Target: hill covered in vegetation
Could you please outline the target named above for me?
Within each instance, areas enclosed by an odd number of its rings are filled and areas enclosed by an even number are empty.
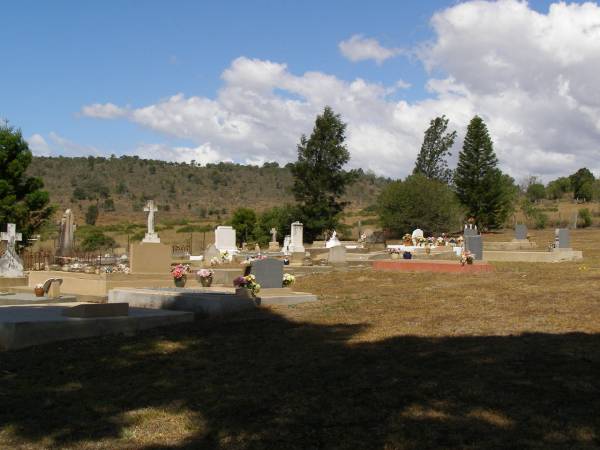
[[[276,163],[265,163],[262,167],[227,163],[211,164],[200,166],[194,163],[181,163],[142,159],[136,156],[106,157],[35,157],[28,171],[32,175],[41,177],[53,203],[61,210],[71,208],[81,222],[89,205],[97,203],[99,211],[98,223],[114,223],[126,220],[139,221],[144,219],[143,206],[148,199],[154,199],[163,218],[186,218],[191,220],[226,219],[237,207],[249,207],[258,211],[295,202],[290,189],[293,181],[289,166],[281,167]],[[344,200],[349,202],[348,210],[359,210],[374,204],[381,190],[390,180],[359,170],[359,180],[349,188]]]

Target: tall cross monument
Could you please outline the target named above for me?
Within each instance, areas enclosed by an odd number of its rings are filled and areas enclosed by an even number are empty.
[[[154,215],[158,210],[154,204],[154,200],[148,200],[146,205],[144,209],[145,212],[148,212],[148,216],[147,223],[148,229],[142,242],[147,243],[160,243],[160,239],[155,231],[154,226]]]
[[[23,277],[23,265],[21,260],[16,251],[15,246],[16,242],[22,241],[22,233],[16,233],[16,225],[10,222],[7,226],[7,231],[0,233],[0,240],[7,242],[6,250],[0,259],[0,277]]]

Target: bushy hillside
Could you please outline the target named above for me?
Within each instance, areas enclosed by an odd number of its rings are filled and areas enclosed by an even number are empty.
[[[261,167],[240,165],[229,163],[210,164],[204,167],[192,164],[140,159],[135,156],[123,156],[118,158],[83,157],[79,158],[53,157],[35,157],[29,169],[30,174],[41,177],[50,193],[52,202],[62,210],[72,208],[80,223],[89,204],[98,204],[100,212],[98,223],[112,223],[126,220],[139,221],[144,219],[143,207],[147,199],[153,199],[158,206],[162,218],[182,217],[192,219],[226,218],[232,211],[241,206],[250,207],[258,211],[293,202],[291,191],[292,177],[288,167],[280,167],[275,163],[267,163]],[[350,202],[349,210],[357,210],[373,204],[382,187],[390,180],[361,172],[359,180],[349,189],[345,200]]]

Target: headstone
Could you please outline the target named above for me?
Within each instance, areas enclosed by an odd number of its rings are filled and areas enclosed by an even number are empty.
[[[210,244],[207,248],[204,253],[204,261],[210,263],[211,259],[215,257],[219,258],[220,257],[220,253],[215,244]]]
[[[341,243],[337,237],[337,234],[335,230],[334,230],[331,237],[330,238],[326,243],[325,246],[327,248],[332,248],[337,246],[341,246]]]
[[[524,224],[517,224],[515,227],[515,239],[518,240],[527,240],[527,236],[528,232],[527,226]]]
[[[254,251],[258,253],[262,252],[261,251],[261,249],[258,243],[256,243],[255,246]]]
[[[465,249],[472,253],[475,260],[483,260],[483,243],[481,235],[467,235],[464,240],[465,244]]]
[[[74,241],[74,233],[76,226],[74,223],[74,217],[71,209],[67,209],[61,218],[59,234],[58,243],[57,255],[62,256],[68,256],[72,255],[73,251]]]
[[[347,250],[344,246],[338,245],[340,246],[334,246],[329,249],[328,262],[330,264],[344,264],[347,262],[346,257]]]
[[[221,252],[227,251],[231,254],[237,253],[236,238],[236,233],[234,228],[230,226],[218,226],[215,231],[215,245],[217,249]]]
[[[289,255],[290,253],[291,237],[290,235],[286,235],[284,238],[283,246],[283,250],[286,255]]]
[[[155,231],[154,224],[154,214],[159,210],[155,206],[153,200],[148,200],[145,208],[144,209],[145,212],[148,212],[147,227],[147,232],[142,242],[147,243],[160,243],[160,239]]]
[[[24,276],[23,271],[23,264],[15,249],[16,242],[20,242],[22,239],[22,234],[16,232],[16,225],[10,222],[7,226],[7,231],[0,233],[0,240],[7,242],[5,252],[0,259],[0,277],[20,277]]]
[[[273,227],[270,231],[272,235],[272,239],[269,243],[269,251],[279,251],[279,244],[277,240],[277,229]]]
[[[303,245],[303,224],[297,221],[291,224],[291,241],[289,247],[289,252],[294,253],[304,253],[305,249]]]
[[[477,228],[465,227],[463,235],[465,239],[469,236],[479,236]]]
[[[424,234],[422,229],[421,229],[418,228],[413,231],[411,236],[412,236],[413,245],[417,245],[419,239],[424,237]]]
[[[571,249],[570,242],[570,236],[568,228],[561,228],[559,229],[555,229],[555,248],[562,249]]]
[[[266,258],[268,259],[257,260],[252,263],[250,271],[256,278],[257,282],[261,285],[261,289],[276,288],[282,288],[283,278],[283,269],[284,263],[280,260],[272,258]]]

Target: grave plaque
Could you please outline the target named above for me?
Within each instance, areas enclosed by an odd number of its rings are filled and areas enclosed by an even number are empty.
[[[555,236],[556,248],[562,249],[566,249],[571,248],[570,245],[570,240],[569,229],[565,228],[555,229]]]
[[[469,235],[465,235],[465,250],[470,251],[473,255],[475,260],[483,260],[483,244],[482,240],[481,235],[477,235],[473,236]]]
[[[230,226],[218,226],[215,231],[215,245],[217,249],[221,252],[226,251],[230,253],[237,253],[236,238],[236,232],[234,228]]]
[[[257,260],[252,263],[250,273],[254,275],[257,281],[261,286],[262,289],[277,288],[282,288],[283,278],[283,269],[284,263],[280,260],[272,258],[266,258],[268,259]]]
[[[342,245],[338,245],[329,249],[328,262],[330,264],[346,264],[346,247]]]
[[[526,225],[524,224],[517,224],[515,227],[515,239],[520,240],[526,240],[527,238],[528,230]]]

